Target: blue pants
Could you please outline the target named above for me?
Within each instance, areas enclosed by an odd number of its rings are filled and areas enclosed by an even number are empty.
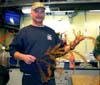
[[[57,85],[55,83],[55,79],[51,79],[47,82],[43,82],[39,80],[35,77],[33,76],[35,75],[23,75],[22,81],[22,85]],[[38,73],[37,76],[38,78]]]

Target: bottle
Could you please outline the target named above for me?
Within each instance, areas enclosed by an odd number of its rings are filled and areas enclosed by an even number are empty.
[[[75,58],[73,54],[73,52],[69,58],[69,67],[73,69],[74,67],[75,69]]]

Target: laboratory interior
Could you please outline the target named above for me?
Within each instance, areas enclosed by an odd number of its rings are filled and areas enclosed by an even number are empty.
[[[100,0],[0,0],[0,85],[3,85],[2,82],[2,74],[6,75],[5,81],[7,82],[4,85],[22,85],[22,77],[23,73],[20,70],[19,60],[14,59],[14,57],[10,55],[9,51],[9,47],[14,38],[15,38],[22,28],[31,24],[32,20],[31,16],[30,15],[32,3],[37,1],[42,2],[45,4],[45,18],[43,24],[47,25],[47,26],[52,28],[58,36],[63,42],[65,46],[71,44],[71,42],[78,38],[76,36],[80,36],[84,37],[76,47],[63,55],[60,55],[54,58],[55,63],[56,63],[54,72],[56,85],[100,85],[100,60],[96,59],[93,52],[97,42],[96,41],[98,35],[99,37],[100,33]]]

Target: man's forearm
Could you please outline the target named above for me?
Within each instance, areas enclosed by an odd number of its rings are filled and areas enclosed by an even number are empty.
[[[23,60],[24,56],[25,55],[19,52],[17,50],[14,54],[14,58],[19,60]]]

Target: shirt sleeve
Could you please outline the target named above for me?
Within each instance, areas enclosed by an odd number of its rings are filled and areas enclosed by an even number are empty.
[[[100,37],[99,35],[96,39],[96,43],[94,47],[93,54],[95,58],[98,58],[96,57],[100,55]]]
[[[11,57],[12,56],[13,57],[15,52],[17,51],[22,52],[23,50],[23,44],[24,46],[23,40],[25,36],[25,33],[22,31],[20,31],[14,38],[12,42],[9,47],[10,48],[9,52]]]

